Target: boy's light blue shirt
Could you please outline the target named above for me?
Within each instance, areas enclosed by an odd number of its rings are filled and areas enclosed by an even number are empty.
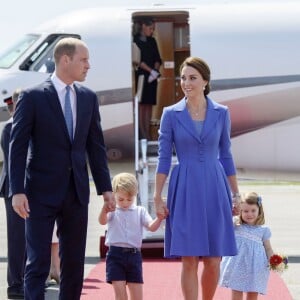
[[[143,206],[139,206],[132,204],[127,210],[117,207],[115,211],[108,213],[107,231],[105,245],[108,246],[129,247],[134,248],[141,248],[143,236],[143,227],[147,228],[150,222],[154,221],[151,216]]]

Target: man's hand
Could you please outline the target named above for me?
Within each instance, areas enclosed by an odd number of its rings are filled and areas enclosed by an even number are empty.
[[[109,213],[109,211],[114,211],[116,207],[116,203],[115,201],[114,194],[111,192],[103,192],[103,198],[106,205],[106,209]]]
[[[26,195],[24,194],[14,194],[12,198],[12,205],[15,212],[21,217],[25,219],[29,217],[29,214],[30,210],[28,200]]]

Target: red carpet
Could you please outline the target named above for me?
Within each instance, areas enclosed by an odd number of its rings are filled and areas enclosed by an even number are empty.
[[[144,259],[143,267],[144,279],[144,284],[143,288],[144,292],[144,300],[164,300],[168,299],[173,300],[181,300],[182,298],[180,283],[181,262],[164,259]],[[101,299],[110,300],[114,300],[113,290],[111,285],[105,282],[105,262],[104,260],[93,268],[87,278],[85,279],[82,293],[81,300],[97,300]],[[268,294],[265,296],[261,296],[257,299],[266,300],[293,300],[285,284],[278,274],[271,272],[268,288]],[[230,290],[225,288],[218,288],[217,292],[215,296],[215,300],[219,300],[230,299]],[[199,265],[199,275],[202,269],[201,262]]]

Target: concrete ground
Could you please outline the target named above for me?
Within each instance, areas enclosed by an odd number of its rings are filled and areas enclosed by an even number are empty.
[[[271,241],[274,251],[282,253],[289,257],[289,269],[281,275],[292,296],[292,300],[300,300],[300,208],[300,175],[299,182],[295,181],[291,182],[256,180],[245,178],[244,174],[241,173],[239,183],[241,192],[252,191],[259,193],[262,197],[267,225],[271,228],[272,234]],[[102,204],[102,199],[96,195],[93,184],[91,182],[91,199],[89,209],[89,218],[86,254],[85,275],[100,261],[99,254],[99,238],[104,232],[105,228],[99,225],[97,220]],[[4,205],[4,201],[0,201],[0,300],[6,300],[6,274],[7,260],[6,255],[7,251],[6,234],[6,217]],[[132,164],[126,163],[112,163],[110,166],[112,176],[121,171],[127,171],[134,172],[134,168]],[[47,289],[46,296],[46,300],[53,300],[58,299],[58,286],[52,286]]]

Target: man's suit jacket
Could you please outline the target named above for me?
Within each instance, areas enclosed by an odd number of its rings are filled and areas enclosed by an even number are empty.
[[[5,125],[2,131],[1,140],[1,146],[3,153],[3,164],[0,179],[0,197],[8,198],[9,194],[9,190],[8,169],[8,165],[9,145],[10,135],[12,124],[12,120],[9,120]]]
[[[95,93],[85,87],[75,84],[77,104],[77,115],[75,132],[73,142],[69,139],[67,128],[59,99],[52,81],[49,79],[37,87],[23,91],[17,104],[12,127],[10,147],[10,182],[12,194],[26,193],[29,201],[36,201],[53,206],[59,205],[66,195],[71,174],[73,174],[77,194],[82,204],[87,204],[89,200],[89,182],[87,162],[88,157],[91,170],[98,194],[107,191],[111,191],[111,183],[100,120],[98,101]],[[27,158],[27,150],[29,146],[29,152]]]

